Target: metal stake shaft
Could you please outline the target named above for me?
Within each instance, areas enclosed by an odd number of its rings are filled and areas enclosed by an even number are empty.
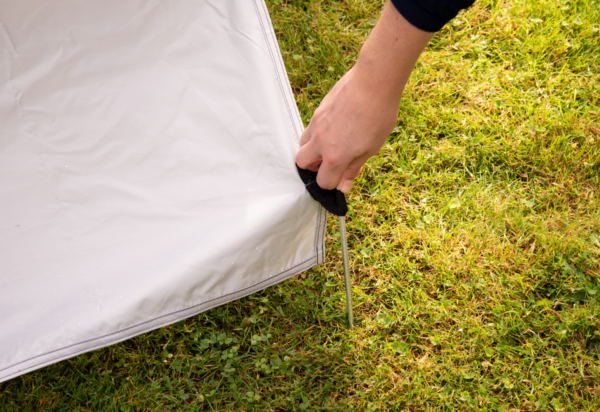
[[[351,287],[348,262],[348,258],[347,243],[345,225],[345,216],[339,216],[340,236],[342,251],[343,262],[345,281],[346,294],[347,304],[347,309],[348,327],[352,328],[354,324],[353,315],[352,296],[351,291]]]

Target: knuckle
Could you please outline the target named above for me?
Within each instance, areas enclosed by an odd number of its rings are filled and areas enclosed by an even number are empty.
[[[311,139],[313,139],[316,143],[321,144],[323,140],[324,133],[323,132],[320,128],[314,128],[311,135]]]
[[[331,167],[336,168],[342,165],[344,160],[342,155],[339,153],[333,152],[329,152],[331,153],[328,153],[323,156],[324,162],[328,164]]]
[[[322,116],[324,112],[324,109],[321,105],[317,107],[314,112],[313,115],[312,119],[318,121]]]

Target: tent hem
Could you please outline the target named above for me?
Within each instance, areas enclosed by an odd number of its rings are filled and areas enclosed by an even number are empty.
[[[66,359],[94,350],[109,346],[148,332],[180,321],[199,314],[213,308],[236,300],[254,293],[281,282],[307,270],[320,263],[316,255],[301,263],[276,275],[237,291],[167,314],[109,334],[78,343],[37,356],[5,368],[0,376],[0,383],[4,381]]]

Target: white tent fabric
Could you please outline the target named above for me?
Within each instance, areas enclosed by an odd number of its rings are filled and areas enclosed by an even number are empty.
[[[0,0],[0,382],[57,361],[130,338],[252,293],[297,274],[324,260],[325,211],[308,195],[294,168],[302,125],[263,0]]]

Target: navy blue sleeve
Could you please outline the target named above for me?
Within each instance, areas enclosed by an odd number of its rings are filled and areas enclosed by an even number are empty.
[[[448,22],[456,16],[460,10],[470,7],[476,0],[390,0],[403,17],[414,26],[424,31],[431,32],[437,32]]]

